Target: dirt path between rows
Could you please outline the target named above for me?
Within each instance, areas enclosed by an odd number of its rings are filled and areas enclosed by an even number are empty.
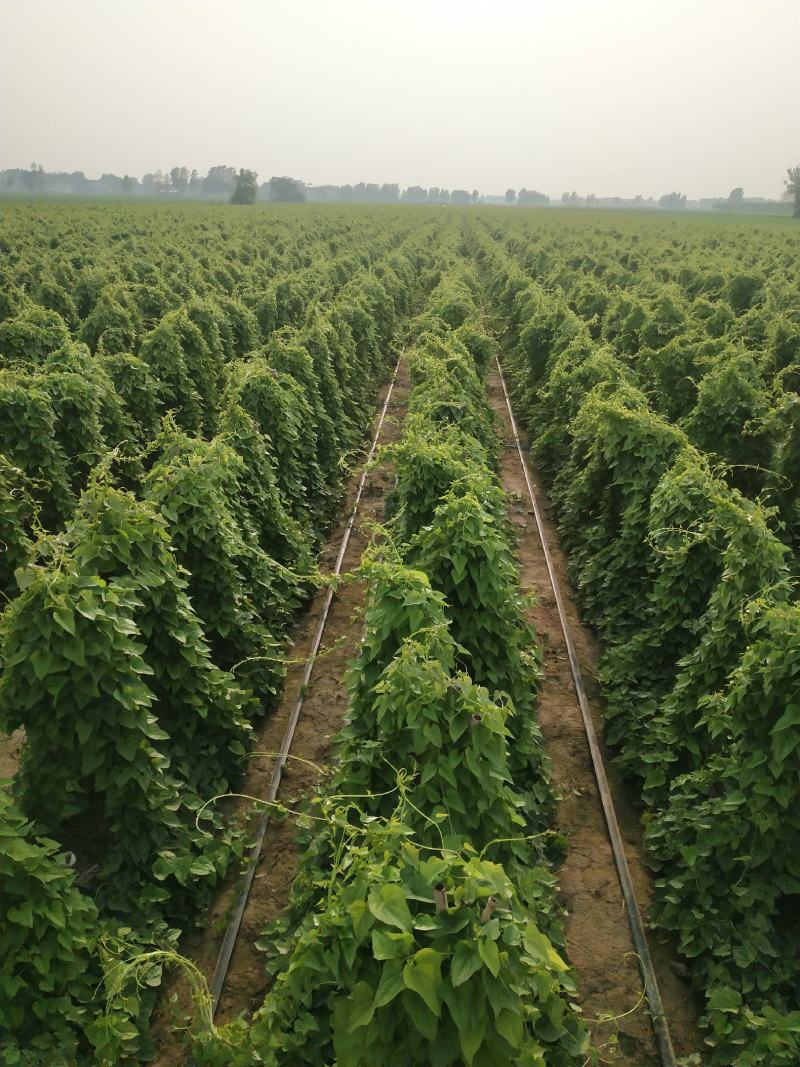
[[[296,870],[295,821],[270,821],[215,1021],[223,1024],[243,1012],[248,1015],[262,1004],[268,985],[263,954],[255,947],[265,925],[285,909]],[[344,583],[332,602],[320,654],[307,690],[292,746],[292,754],[319,765],[328,760],[332,738],[342,726],[347,706],[346,667],[357,651],[362,629],[353,619],[363,605],[365,590],[363,582]],[[275,764],[268,754],[278,752],[317,625],[325,592],[317,595],[296,628],[282,702],[258,734],[241,792],[256,797],[266,794]],[[153,1032],[159,1052],[154,1062],[157,1067],[176,1067],[185,1063],[186,1051],[182,1040],[188,1003],[185,985],[175,977],[167,984],[153,1020]],[[206,918],[204,932],[185,937],[181,951],[195,961],[210,982],[227,921],[239,895],[239,875],[226,878]],[[355,571],[369,542],[369,524],[383,519],[385,497],[395,476],[385,462],[369,471],[343,565],[343,573]],[[383,446],[399,439],[410,387],[406,360],[401,361],[379,442]],[[314,787],[318,774],[308,765],[290,760],[285,768],[278,799],[287,806]],[[356,471],[350,481],[339,524],[332,532],[318,562],[323,573],[331,573],[351,511],[361,471]],[[247,801],[239,809],[247,810]]]
[[[0,734],[0,779],[11,780],[17,773],[22,747],[24,742],[24,731],[20,729],[10,734]]]
[[[618,1047],[605,1050],[604,1061],[617,1067],[659,1067],[651,1022],[641,998],[642,983],[592,765],[562,631],[496,367],[488,380],[489,401],[497,414],[503,443],[501,470],[502,484],[509,496],[509,517],[519,529],[518,561],[523,588],[538,597],[530,615],[544,650],[544,677],[538,703],[540,723],[553,768],[553,788],[560,798],[556,818],[557,829],[568,838],[568,854],[558,873],[561,901],[567,910],[566,933],[568,954],[577,974],[579,1000],[596,1043],[601,1046],[618,1034]],[[545,530],[561,589],[595,725],[602,744],[601,696],[597,679],[598,646],[592,632],[581,623],[566,572],[566,562],[533,461],[526,455],[537,499],[544,513]],[[697,1028],[697,1006],[687,984],[672,970],[675,959],[669,946],[652,933],[649,939],[664,1006],[678,1057],[702,1050],[702,1039]],[[642,838],[638,812],[602,749],[637,898],[645,917],[652,893],[651,879],[642,859]],[[605,1015],[619,1016],[616,1024],[594,1022]]]

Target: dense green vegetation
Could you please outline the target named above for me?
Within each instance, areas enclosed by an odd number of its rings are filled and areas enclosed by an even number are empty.
[[[5,207],[0,218],[0,529],[6,549],[0,579],[7,604],[0,618],[0,729],[25,729],[21,766],[9,790],[3,790],[1,911],[4,952],[0,1025],[5,1063],[120,1063],[125,1057],[148,1058],[147,1017],[159,979],[159,968],[107,1018],[102,984],[108,944],[169,948],[244,846],[240,835],[205,803],[239,782],[255,722],[273,707],[282,685],[287,626],[315,583],[314,554],[338,507],[347,472],[358,452],[404,320],[422,292],[432,234],[429,220],[358,212],[297,216],[206,209]]]
[[[172,948],[245,847],[241,832],[206,801],[238,784],[255,729],[281,696],[288,629],[318,580],[315,563],[399,344],[406,343],[413,387],[403,438],[387,454],[397,473],[386,525],[361,569],[368,591],[363,638],[333,769],[304,815],[302,860],[287,916],[270,932],[272,987],[252,1023],[197,1035],[195,1054],[209,1065],[375,1063],[576,1065],[589,1055],[553,893],[560,844],[548,828],[553,799],[534,706],[541,659],[521,599],[484,380],[499,344],[516,402],[552,497],[583,613],[601,637],[607,739],[642,798],[648,858],[658,877],[651,919],[673,935],[702,997],[712,1067],[795,1067],[799,1059],[800,613],[796,594],[800,545],[800,236],[788,220],[696,219],[601,213],[102,205],[0,204],[0,729],[25,731],[19,771],[0,791],[0,1031],[7,1064],[110,1065],[151,1059],[148,1019],[162,974],[156,962],[106,1010],[105,991],[120,953]]]
[[[713,1065],[792,1067],[800,1055],[800,1004],[797,997],[800,875],[797,819],[800,718],[797,684],[800,617],[797,606],[798,470],[794,461],[800,354],[800,305],[797,295],[800,236],[788,228],[743,229],[706,223],[635,224],[626,219],[546,222],[538,219],[509,226],[472,227],[471,243],[507,338],[507,366],[518,406],[530,429],[540,468],[548,479],[583,610],[603,639],[602,677],[608,708],[607,736],[618,748],[620,764],[640,787],[646,807],[646,849],[658,876],[654,919],[675,935],[697,988],[705,994]]]
[[[566,1067],[585,1063],[589,1042],[570,998],[575,984],[561,955],[562,937],[549,862],[556,850],[546,829],[551,797],[533,703],[539,672],[534,634],[525,620],[503,492],[491,470],[498,445],[478,366],[485,367],[494,344],[482,328],[475,300],[477,280],[456,266],[443,274],[411,331],[415,341],[409,356],[413,386],[402,442],[390,451],[397,473],[390,530],[374,546],[362,569],[369,589],[362,646],[352,669],[349,715],[338,741],[336,768],[309,805],[307,843],[287,916],[264,939],[273,946],[272,987],[250,1027],[240,1022],[215,1034],[199,1034],[194,1059],[216,1067],[289,1064],[391,1067],[396,1064]]]

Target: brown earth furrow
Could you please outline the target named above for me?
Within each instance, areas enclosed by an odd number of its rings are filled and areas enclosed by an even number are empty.
[[[279,916],[286,907],[297,864],[294,820],[270,820],[215,1020],[219,1025],[260,1006],[269,985],[262,952],[255,946],[266,924]],[[348,701],[346,686],[347,665],[356,653],[362,628],[354,619],[363,607],[365,590],[363,582],[344,582],[331,604],[320,653],[307,689],[291,748],[292,755],[321,766],[329,760],[331,740],[343,724]],[[259,730],[241,792],[254,798],[266,795],[274,767],[273,754],[279,751],[326,594],[322,589],[298,623],[289,655],[291,660],[280,705]],[[187,935],[181,949],[210,980],[225,929],[238,896],[240,877],[234,874],[225,880],[206,916],[203,932]],[[189,1004],[184,983],[177,976],[168,983],[154,1019],[153,1030],[159,1051],[155,1067],[176,1067],[186,1061],[181,1036]],[[379,463],[369,471],[342,568],[343,575],[356,570],[369,543],[369,525],[384,518],[384,500],[394,478],[389,463]],[[383,446],[399,439],[410,387],[406,360],[401,361],[379,441]],[[319,774],[309,765],[290,759],[285,768],[279,794],[279,802],[290,807],[294,800],[313,790]],[[351,478],[337,528],[333,530],[318,562],[323,574],[332,571],[352,508],[360,474],[357,470]],[[255,808],[254,818],[260,814],[260,806],[245,802],[236,806],[243,813]]]
[[[0,733],[0,779],[12,779],[17,773],[21,752],[24,741],[24,731],[19,729],[8,735]]]
[[[553,788],[559,798],[555,827],[569,840],[566,858],[558,873],[561,901],[565,908],[567,950],[578,980],[578,998],[597,1045],[609,1043],[602,1060],[617,1067],[656,1067],[659,1063],[651,1024],[642,995],[643,986],[600,799],[559,618],[497,370],[493,369],[487,385],[491,404],[497,415],[503,445],[501,463],[502,484],[509,497],[509,516],[519,531],[518,556],[522,588],[538,598],[530,614],[544,651],[544,676],[538,702],[539,721],[552,764]],[[597,679],[598,647],[592,632],[581,623],[567,575],[566,562],[533,461],[526,455],[537,499],[544,512],[545,531],[562,593],[592,715],[600,741],[639,906],[645,916],[652,897],[652,882],[643,859],[641,826],[637,809],[615,771],[602,744],[601,696]],[[651,933],[649,942],[677,1056],[700,1051],[703,1042],[697,1028],[697,1005],[688,987],[673,970],[675,959],[670,946]]]

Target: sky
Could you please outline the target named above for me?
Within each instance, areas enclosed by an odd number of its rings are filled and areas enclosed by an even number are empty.
[[[721,195],[740,185],[748,196],[780,196],[787,166],[800,163],[800,0],[492,0],[301,0],[0,0],[0,168],[41,163],[47,170],[138,174],[183,164],[205,173],[214,164],[250,167],[264,180],[279,173],[316,183],[394,182],[496,193],[525,186],[557,197],[566,190],[601,196],[660,195],[673,189],[695,197]]]

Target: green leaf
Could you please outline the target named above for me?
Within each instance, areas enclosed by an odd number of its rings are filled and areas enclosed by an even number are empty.
[[[471,1013],[468,1017],[466,1026],[458,1031],[459,1042],[467,1064],[471,1065],[475,1055],[481,1046],[486,1032],[488,1020],[485,1011]]]
[[[63,630],[72,635],[75,635],[75,624],[73,612],[67,608],[56,608],[53,613],[55,620]]]
[[[469,942],[462,940],[457,943],[451,965],[450,973],[452,985],[456,987],[467,981],[481,966],[481,956]]]
[[[30,659],[35,675],[38,680],[42,680],[51,670],[53,663],[53,658],[49,650],[45,649],[36,649],[32,654]]]
[[[85,745],[91,736],[95,725],[90,719],[80,719],[76,718],[74,722],[75,731],[81,746]]]
[[[549,939],[539,931],[533,922],[529,921],[526,925],[523,940],[526,951],[537,961],[546,963],[562,973],[568,971],[568,966],[555,951]]]
[[[423,948],[418,951],[405,966],[403,970],[403,979],[406,987],[419,995],[438,1019],[441,1012],[441,964],[443,957],[440,953],[430,948]]]
[[[7,918],[11,921],[31,929],[33,925],[33,909],[31,901],[25,900],[18,905],[9,909],[7,913]]]
[[[348,911],[353,920],[353,925],[356,941],[360,944],[363,940],[368,932],[373,922],[373,919],[367,907],[366,903],[362,900],[355,900],[348,906]]]
[[[483,961],[493,976],[498,977],[500,969],[500,959],[498,947],[496,941],[480,937],[478,940],[478,950]]]
[[[339,997],[334,1004],[332,1025],[333,1041],[337,1064],[341,1067],[361,1067],[365,1042],[369,1031],[364,1029],[364,1025],[354,1026],[352,1021],[362,1014],[368,1013],[369,1008],[362,1004],[361,995],[354,1005],[352,997]],[[358,983],[363,987],[367,983]]]
[[[373,930],[372,937],[373,957],[378,960],[387,960],[404,958],[413,947],[413,936],[403,933],[391,934],[377,928]]]
[[[445,990],[444,996],[451,1016],[455,1023],[462,1052],[467,1064],[471,1064],[474,1057],[482,1043],[487,1029],[488,1019],[485,994],[480,982],[461,985],[459,988],[450,987]]]
[[[516,1012],[504,1008],[497,1017],[495,1023],[497,1030],[513,1048],[517,1049],[521,1048],[524,1030],[524,1025],[522,1015]]]
[[[407,903],[405,891],[398,885],[394,883],[385,883],[371,890],[368,899],[369,910],[378,919],[388,925],[396,927],[405,932],[412,932],[412,917]]]
[[[375,1005],[373,992],[366,982],[361,981],[355,985],[348,999],[348,1027],[351,1032],[370,1023],[374,1015]]]
[[[773,728],[773,734],[796,725],[800,725],[800,705],[794,704],[788,704],[785,709],[783,714]]]
[[[64,657],[77,666],[85,666],[85,654],[83,641],[78,638],[74,638],[63,643],[62,649]]]
[[[800,730],[796,731],[781,730],[780,732],[774,732],[772,736],[772,751],[775,761],[779,764],[783,763],[788,757],[800,744]]]
[[[729,987],[720,986],[715,988],[708,999],[708,1009],[712,1011],[717,1011],[725,1013],[738,1013],[742,1005],[742,997],[739,992]]]
[[[389,960],[384,965],[375,995],[375,1008],[384,1006],[396,997],[405,987],[402,966],[397,960]]]
[[[411,1020],[414,1026],[427,1041],[432,1042],[436,1038],[439,1024],[437,1016],[413,993],[405,988],[402,994],[402,1003],[406,1014]],[[357,1067],[364,1067],[360,1062]]]
[[[36,568],[32,567],[17,567],[14,572],[14,576],[19,590],[23,591],[29,587],[35,579],[37,574]]]

